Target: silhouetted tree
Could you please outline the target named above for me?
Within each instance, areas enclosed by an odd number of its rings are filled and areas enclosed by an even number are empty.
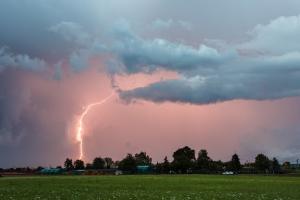
[[[262,154],[258,154],[255,159],[255,169],[259,171],[262,171],[266,172],[270,167],[270,161],[268,157],[266,155]]]
[[[118,167],[120,163],[120,161],[116,160],[118,161],[114,161],[114,166]]]
[[[276,174],[280,173],[280,165],[277,159],[274,157],[271,164],[271,169],[274,174]]]
[[[137,167],[136,161],[132,154],[127,154],[127,155],[124,159],[119,162],[118,167],[120,169],[124,171],[127,171],[132,173],[136,171],[136,167]]]
[[[103,169],[105,164],[104,158],[103,160],[101,157],[97,157],[93,160],[93,164],[91,165],[93,165],[93,169]]]
[[[105,163],[105,167],[108,169],[110,169],[112,167],[113,163],[113,162],[112,158],[107,157],[105,158],[104,159]]]
[[[203,149],[199,151],[197,161],[197,168],[204,172],[208,172],[210,170],[210,166],[212,162],[212,160],[208,155],[208,154],[207,150]]]
[[[166,174],[170,173],[171,167],[171,166],[170,162],[169,162],[167,157],[165,157],[163,162],[161,163],[156,162],[158,163],[155,165],[155,169],[157,173],[162,173]]]
[[[84,163],[84,161],[80,160],[76,160],[74,163],[74,168],[77,170],[81,170],[85,168]]]
[[[74,168],[72,159],[67,158],[64,163],[64,165],[65,169],[69,171],[69,170],[73,170]]]
[[[235,153],[232,157],[232,158],[230,162],[230,170],[231,170],[237,173],[238,172],[240,171],[242,167],[240,161],[239,156],[236,154]]]
[[[163,169],[162,164],[164,163],[161,163],[157,162],[155,166],[155,169],[156,173],[160,174],[163,173]]]
[[[173,163],[174,169],[178,172],[183,173],[187,173],[187,170],[192,168],[194,164],[195,160],[195,150],[193,150],[189,147],[188,146],[181,148],[174,152],[173,155],[173,159],[174,157]]]
[[[218,161],[211,161],[209,165],[209,169],[210,173],[213,172],[215,173],[222,172],[224,167],[224,163],[220,160]]]
[[[165,156],[164,161],[162,164],[162,172],[165,173],[169,173],[171,169],[170,162],[169,163],[167,156],[166,158]]]
[[[87,163],[86,165],[86,169],[89,170],[93,169],[93,165],[91,163]]]
[[[152,163],[152,158],[149,157],[146,153],[147,152],[140,152],[139,154],[135,154],[135,158],[137,166],[138,165],[151,165]]]

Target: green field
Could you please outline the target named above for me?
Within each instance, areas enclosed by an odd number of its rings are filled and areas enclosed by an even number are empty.
[[[115,199],[160,200],[189,200],[196,199],[209,200],[226,199],[230,200],[237,199],[246,199],[251,200],[255,199],[290,200],[300,200],[300,177],[259,176],[226,176],[192,175],[175,175],[173,176],[77,176],[33,177],[4,177],[0,178],[0,200],[20,199],[24,200],[43,199],[53,200],[58,199],[72,199],[76,200],[80,199],[87,200],[87,199],[94,200],[100,199],[105,200]]]

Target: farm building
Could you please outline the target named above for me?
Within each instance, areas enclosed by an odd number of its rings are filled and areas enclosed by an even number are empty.
[[[140,173],[151,173],[152,171],[152,170],[151,166],[147,165],[140,165],[138,166],[137,167],[137,172]]]
[[[45,168],[41,170],[40,169],[40,174],[45,175],[59,175],[64,173],[65,171],[64,169],[60,168]]]

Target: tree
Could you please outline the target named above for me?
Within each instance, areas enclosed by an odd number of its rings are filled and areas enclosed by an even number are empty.
[[[163,161],[161,168],[162,166],[162,172],[165,173],[169,173],[171,168],[170,163],[171,162],[169,162],[167,157],[165,157],[164,159],[164,163]]]
[[[193,167],[195,160],[195,150],[192,150],[190,147],[186,146],[184,147],[179,149],[173,153],[173,159],[174,157],[173,163],[174,169],[181,173],[187,173],[188,169],[190,169]]]
[[[137,166],[138,165],[149,165],[149,167],[152,163],[152,158],[145,153],[147,152],[140,152],[139,154],[135,154],[135,158]]]
[[[211,161],[209,166],[209,170],[212,172],[216,172],[215,173],[219,172],[223,172],[224,168],[224,163],[220,160],[218,161]]]
[[[40,171],[44,169],[44,167],[40,166],[36,168],[35,171],[39,172]],[[1,171],[1,170],[0,169],[0,171]]]
[[[162,173],[166,174],[170,173],[171,167],[171,166],[170,162],[169,162],[167,157],[165,157],[163,162],[161,163],[156,162],[158,163],[155,165],[155,169],[157,173]]]
[[[74,168],[72,159],[67,158],[64,163],[64,166],[67,171],[73,170]]]
[[[197,161],[197,168],[203,171],[209,171],[210,169],[210,165],[212,161],[212,160],[208,155],[208,154],[207,150],[203,149],[199,151]]]
[[[271,166],[272,171],[274,174],[278,174],[280,171],[280,165],[277,159],[274,157],[272,161]]]
[[[136,171],[136,167],[137,167],[136,161],[132,154],[127,154],[127,155],[124,159],[119,162],[118,168],[124,171],[127,171],[132,173]]]
[[[84,163],[85,162],[81,160],[77,160],[74,162],[74,166],[76,170],[83,170],[85,168]]]
[[[230,169],[235,172],[239,172],[241,169],[242,168],[239,157],[237,154],[234,154],[232,157],[231,161],[230,162]]]
[[[93,169],[103,169],[105,164],[104,158],[103,160],[101,157],[97,157],[93,160],[93,164],[91,165],[93,165]]]
[[[158,173],[160,174],[164,172],[163,171],[162,163],[157,162],[154,168],[157,174]]]
[[[110,169],[112,167],[113,163],[113,162],[112,158],[107,157],[105,158],[104,159],[105,163],[105,167],[108,169]]]
[[[256,170],[261,171],[262,171],[266,172],[270,167],[270,161],[268,157],[266,155],[262,154],[258,154],[255,159],[255,166]]]
[[[93,169],[93,165],[91,163],[87,163],[86,165],[86,169],[89,170]]]

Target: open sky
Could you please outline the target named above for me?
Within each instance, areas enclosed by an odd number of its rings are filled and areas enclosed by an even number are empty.
[[[233,153],[238,153],[242,161],[253,160],[256,154],[264,153],[271,157],[275,156],[282,161],[295,161],[300,155],[300,0],[294,0],[187,0],[84,0],[0,0],[0,167],[33,166],[41,165],[46,166],[62,164],[66,157],[79,158],[79,145],[76,139],[76,123],[85,106],[101,100],[115,91],[115,96],[102,106],[95,107],[84,120],[83,148],[85,161],[90,161],[97,156],[108,156],[117,161],[129,153],[145,151],[153,157],[154,161],[160,161],[166,156],[170,157],[177,148],[187,145],[197,150],[205,148],[213,159],[229,160]]]

